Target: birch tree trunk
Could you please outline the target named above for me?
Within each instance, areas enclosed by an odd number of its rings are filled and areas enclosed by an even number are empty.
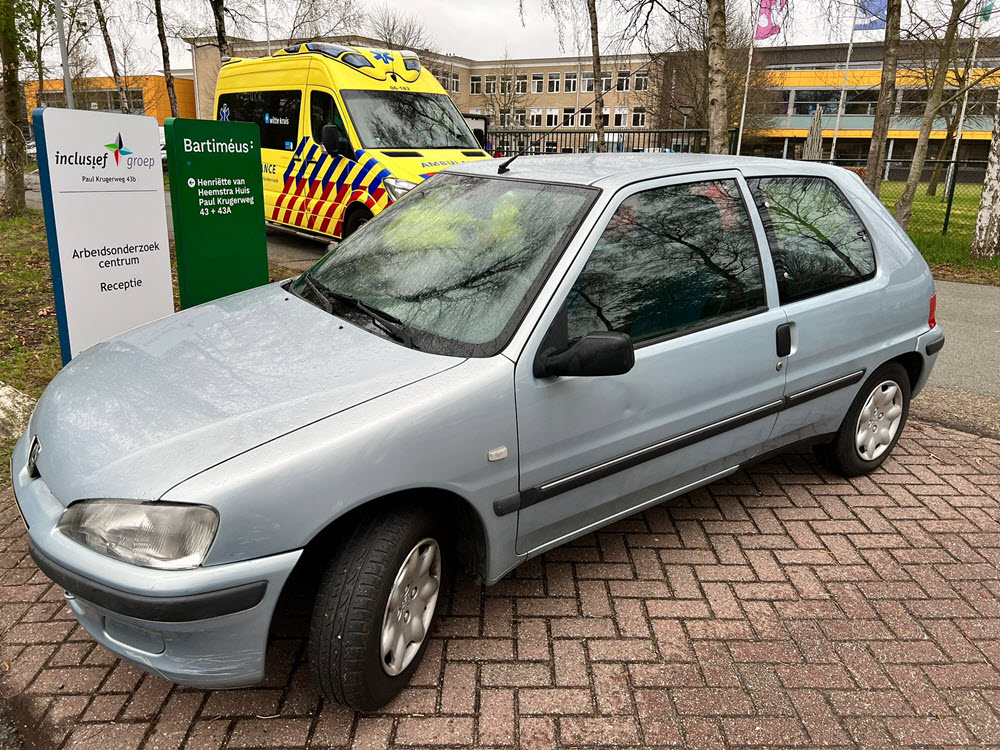
[[[981,202],[977,218],[970,254],[972,258],[995,259],[1000,253],[1000,105],[995,115]]]
[[[121,111],[126,114],[130,113],[129,99],[119,72],[118,66],[113,44],[109,33],[101,0],[94,0],[94,6],[98,22],[106,48],[113,79],[119,95]]]
[[[879,96],[874,119],[872,137],[866,167],[865,182],[875,195],[879,194],[884,172],[890,123],[895,108],[896,84],[900,39],[900,28],[902,0],[888,0],[884,47],[884,55]]]
[[[929,145],[929,141],[935,118],[941,106],[943,91],[950,67],[952,51],[958,31],[959,20],[971,0],[953,0],[946,32],[940,48],[932,86],[930,90],[921,123],[921,127],[903,193],[894,206],[896,220],[905,231],[912,217],[913,205],[920,179],[925,163]]]
[[[178,107],[173,75],[170,64],[168,42],[166,37],[164,19],[162,9],[162,0],[154,0],[154,12],[156,19],[158,37],[161,49],[164,75],[170,106],[172,117],[178,117]]]
[[[725,0],[707,0],[708,30],[708,48],[707,52],[708,68],[708,124],[709,154],[729,154],[729,134],[727,88],[727,66],[726,13]]]
[[[591,43],[592,51],[592,62],[594,70],[595,92],[597,96],[595,101],[594,118],[597,139],[596,148],[598,152],[605,152],[605,146],[603,112],[604,107],[603,84],[599,39],[599,33],[596,0],[587,0],[587,5],[589,17]]]

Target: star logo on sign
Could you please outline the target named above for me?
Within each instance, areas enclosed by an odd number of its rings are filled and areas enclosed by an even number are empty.
[[[106,148],[113,151],[117,166],[119,164],[121,155],[129,155],[133,152],[124,147],[121,134],[119,133],[116,140],[112,143],[106,144]]]
[[[228,122],[230,115],[230,110],[227,104],[223,104],[220,109],[219,116],[220,121]]]
[[[394,58],[389,53],[385,51],[375,50],[371,50],[373,56],[376,60],[385,64],[390,64]]]

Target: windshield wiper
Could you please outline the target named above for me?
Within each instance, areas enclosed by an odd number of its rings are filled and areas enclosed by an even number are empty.
[[[331,290],[316,279],[307,271],[303,277],[311,289],[324,300],[331,315],[334,311],[332,302],[336,301],[354,308],[364,313],[382,330],[391,337],[409,348],[417,348],[413,341],[412,334],[407,330],[407,326],[395,316],[353,296]]]

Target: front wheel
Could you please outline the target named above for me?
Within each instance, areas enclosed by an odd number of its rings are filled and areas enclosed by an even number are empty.
[[[899,363],[893,362],[879,367],[866,381],[848,411],[835,437],[830,443],[816,448],[816,454],[827,467],[843,476],[850,477],[869,473],[879,467],[887,459],[897,442],[907,419],[910,399],[910,385],[908,373]]]
[[[396,507],[361,519],[329,563],[317,593],[309,636],[309,661],[315,684],[325,697],[360,711],[380,709],[405,687],[416,670],[427,645],[450,563],[441,524],[423,508]]]

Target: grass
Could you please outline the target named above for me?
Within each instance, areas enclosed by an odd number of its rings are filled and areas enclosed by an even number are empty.
[[[931,267],[936,279],[940,279],[1000,285],[1000,258],[991,261],[970,258],[969,253],[982,191],[982,186],[958,183],[956,187],[947,235],[941,234],[947,205],[942,184],[934,196],[927,196],[927,182],[918,186],[909,231],[909,235]],[[884,182],[880,195],[881,200],[890,210],[902,194],[904,182]]]
[[[48,383],[61,369],[61,356],[55,312],[44,222],[41,212],[29,211],[25,216],[13,219],[0,220],[0,381],[9,385],[37,399]],[[7,465],[16,440],[0,438],[0,490],[9,484]],[[282,279],[299,273],[280,266],[270,265],[271,279]],[[176,274],[174,270],[175,308],[178,304]]]

